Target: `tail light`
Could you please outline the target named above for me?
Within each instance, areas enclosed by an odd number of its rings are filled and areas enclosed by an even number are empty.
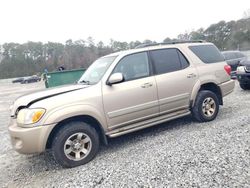
[[[225,64],[224,69],[227,73],[229,76],[231,73],[231,66],[230,65],[226,65]]]

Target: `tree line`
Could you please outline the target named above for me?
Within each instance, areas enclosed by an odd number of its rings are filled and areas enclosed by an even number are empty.
[[[36,74],[42,74],[45,69],[49,71],[55,71],[60,66],[62,66],[69,70],[81,68],[87,68],[93,61],[102,56],[121,50],[132,49],[141,44],[145,44],[156,43],[150,40],[126,42],[116,41],[111,39],[109,44],[104,44],[102,41],[95,43],[93,38],[90,37],[85,40],[75,40],[77,41],[67,40],[64,44],[60,43],[50,42],[46,43],[36,42],[28,42],[23,44],[13,43],[6,43],[0,46],[0,79],[7,78],[25,76]],[[205,40],[213,43],[221,50],[250,50],[250,18],[227,22],[223,21],[210,25],[207,29],[201,28],[197,30],[180,34],[175,38],[166,38],[161,42],[169,42],[183,40]]]
[[[188,32],[178,35],[178,39],[191,40],[205,40],[213,43],[221,50],[249,50],[250,48],[250,18],[248,17],[249,18],[239,20],[237,21],[231,21],[229,22],[221,21],[215,24],[210,25],[207,29],[200,28],[200,29],[188,33]]]

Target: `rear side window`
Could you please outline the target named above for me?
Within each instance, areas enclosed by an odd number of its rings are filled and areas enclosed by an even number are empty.
[[[205,63],[209,64],[211,63],[215,63],[219,62],[224,61],[224,57],[223,56],[217,48],[213,45],[199,45],[195,46],[189,46],[189,49],[196,55]]]
[[[150,55],[155,67],[156,74],[161,74],[176,71],[181,69],[182,67],[179,56],[183,56],[182,54],[175,49],[159,49],[161,50],[156,50],[150,51]],[[187,64],[187,60],[185,63],[185,58],[184,57],[182,58],[183,64]]]
[[[181,64],[181,68],[184,69],[188,67],[189,65],[189,64],[187,60],[182,53],[178,50],[177,49],[179,57]]]

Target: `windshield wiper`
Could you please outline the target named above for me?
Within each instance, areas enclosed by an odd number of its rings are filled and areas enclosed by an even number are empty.
[[[84,83],[88,85],[90,85],[90,81],[82,80],[78,82],[80,83]]]

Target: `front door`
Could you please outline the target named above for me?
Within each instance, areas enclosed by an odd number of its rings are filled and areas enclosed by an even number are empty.
[[[146,119],[154,117],[159,114],[159,110],[155,77],[151,76],[151,72],[149,64],[147,52],[141,52],[139,53],[133,54],[126,56],[120,60],[114,69],[112,73],[116,73],[119,72],[123,74],[124,78],[123,82],[111,85],[103,85],[102,89],[103,97],[104,108],[109,128],[112,129],[118,128],[142,121]]]

